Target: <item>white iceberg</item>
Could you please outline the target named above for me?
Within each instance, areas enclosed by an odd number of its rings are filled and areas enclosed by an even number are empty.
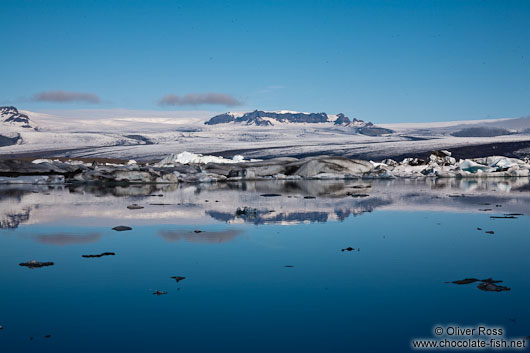
[[[220,163],[240,163],[245,161],[243,156],[239,155],[235,155],[232,159],[229,159],[222,157],[207,155],[197,154],[190,152],[185,151],[178,154],[171,154],[160,161],[155,166],[159,167],[172,166],[177,163],[182,164],[197,164]],[[257,161],[259,160],[252,159],[249,161]]]
[[[466,160],[461,161],[459,165],[459,168],[463,171],[471,173],[476,173],[480,171],[483,172],[492,172],[496,170],[496,169],[486,165],[480,164],[471,160],[466,159]]]

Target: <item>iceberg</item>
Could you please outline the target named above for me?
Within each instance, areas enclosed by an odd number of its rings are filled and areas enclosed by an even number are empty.
[[[216,156],[197,154],[190,152],[185,151],[177,154],[171,154],[163,159],[154,166],[159,167],[170,167],[175,165],[176,163],[181,164],[199,164],[218,163],[222,164],[229,163],[240,163],[244,161],[244,157],[240,155],[236,155],[231,159]],[[255,159],[250,161],[256,161]]]

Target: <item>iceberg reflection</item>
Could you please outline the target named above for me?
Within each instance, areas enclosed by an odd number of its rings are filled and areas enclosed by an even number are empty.
[[[425,210],[455,212],[483,212],[487,204],[501,206],[493,207],[492,212],[516,213],[529,214],[530,198],[529,180],[524,178],[476,179],[394,179],[390,180],[262,181],[202,184],[140,185],[105,187],[98,185],[63,186],[23,185],[1,185],[0,190],[0,228],[13,229],[25,224],[48,224],[55,223],[93,226],[95,220],[104,226],[127,222],[132,225],[151,224],[208,224],[216,222],[262,224],[286,224],[339,221],[377,210]],[[58,234],[41,236],[39,241],[58,244],[63,243],[97,240],[94,234],[81,237]],[[137,210],[128,210],[127,206],[134,203],[145,208]],[[278,194],[278,197],[263,197],[264,194]],[[242,212],[246,208],[252,212]]]

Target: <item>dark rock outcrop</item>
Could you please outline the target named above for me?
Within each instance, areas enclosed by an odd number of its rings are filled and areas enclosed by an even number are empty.
[[[269,121],[259,117],[255,118],[248,121],[247,121],[246,125],[252,126],[250,125],[259,126],[272,126],[273,124]]]
[[[20,138],[20,135],[18,134],[13,135],[15,136],[8,136],[0,135],[0,147],[8,146],[12,145],[17,144]]]
[[[284,112],[286,113],[268,112],[255,110],[255,111],[246,113],[241,116],[237,117],[229,113],[221,114],[213,117],[204,124],[209,125],[213,125],[232,122],[241,123],[245,123],[248,125],[254,125],[263,126],[272,125],[269,120],[264,120],[265,117],[279,122],[302,123],[321,123],[330,122],[326,113],[297,113]]]
[[[337,113],[337,118],[334,123],[336,125],[347,125],[351,123],[351,121],[348,117],[341,113],[339,113],[338,115]]]
[[[31,124],[31,120],[27,115],[19,113],[16,107],[10,106],[2,106],[0,109],[0,122],[8,123],[19,126],[23,128],[33,128]]]
[[[205,121],[205,125],[212,125],[228,123],[233,122],[235,121],[235,117],[232,115],[228,113],[224,113],[213,117],[206,122]]]

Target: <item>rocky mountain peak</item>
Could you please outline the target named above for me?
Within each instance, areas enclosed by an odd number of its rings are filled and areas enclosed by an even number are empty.
[[[1,106],[0,109],[0,114],[17,114],[19,113],[17,108],[13,106]]]
[[[334,123],[336,125],[347,125],[351,123],[351,120],[346,116],[342,113],[338,113],[340,114],[337,114],[337,118]]]
[[[231,123],[237,123],[249,126],[272,126],[279,123],[305,123],[318,124],[327,123],[339,127],[351,128],[353,133],[358,133],[368,135],[382,135],[392,133],[390,130],[377,127],[370,122],[366,122],[355,118],[351,119],[341,112],[335,116],[330,116],[324,112],[316,113],[307,113],[287,111],[278,111],[274,112],[256,110],[245,113],[233,113],[229,112],[217,115],[205,122],[206,125],[213,125]]]
[[[24,128],[33,128],[32,123],[30,119],[27,115],[19,113],[18,109],[13,106],[0,106],[0,122],[7,123]]]

